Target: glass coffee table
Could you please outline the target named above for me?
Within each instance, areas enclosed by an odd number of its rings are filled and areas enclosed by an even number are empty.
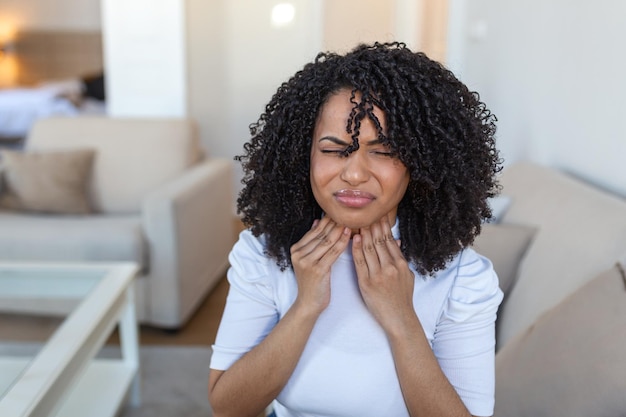
[[[0,262],[0,312],[12,315],[50,315],[63,317],[61,323],[48,340],[27,352],[9,352],[0,350],[0,417],[76,416],[114,417],[127,399],[135,406],[140,403],[138,338],[132,283],[139,267],[133,263],[72,263],[58,264]],[[104,358],[96,357],[116,326],[120,334],[120,358]],[[9,341],[2,339],[0,345]]]

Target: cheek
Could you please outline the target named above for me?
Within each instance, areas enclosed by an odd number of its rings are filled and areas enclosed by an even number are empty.
[[[314,189],[317,187],[319,188],[329,182],[334,176],[334,171],[333,164],[324,161],[324,159],[313,156],[310,161],[310,178],[311,184]]]
[[[395,194],[401,199],[404,195],[408,187],[409,181],[409,177],[408,170],[404,166],[400,167],[394,167],[394,170],[388,178],[387,184],[389,184],[390,188],[394,190],[394,194]]]

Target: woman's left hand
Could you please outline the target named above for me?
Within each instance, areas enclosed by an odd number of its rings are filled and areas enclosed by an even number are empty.
[[[379,221],[366,228],[362,228],[353,238],[353,257],[357,274],[360,291],[367,306],[386,332],[400,331],[406,325],[415,320],[415,311],[413,305],[414,275],[410,269],[399,247],[398,243],[393,237],[388,219],[386,216]]]

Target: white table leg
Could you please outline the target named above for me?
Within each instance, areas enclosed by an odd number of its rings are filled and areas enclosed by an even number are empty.
[[[127,288],[126,294],[127,302],[119,324],[120,342],[123,360],[128,365],[135,368],[136,372],[130,390],[130,404],[135,407],[141,405],[140,368],[138,333],[138,328],[135,310],[133,286],[132,285]]]

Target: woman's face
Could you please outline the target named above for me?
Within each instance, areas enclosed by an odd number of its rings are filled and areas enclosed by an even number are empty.
[[[321,109],[313,134],[310,163],[310,179],[314,197],[324,212],[336,222],[350,228],[355,232],[387,216],[390,224],[394,225],[398,205],[405,193],[409,182],[409,174],[405,165],[392,155],[387,147],[378,141],[378,134],[372,121],[367,117],[362,120],[359,137],[359,149],[351,153],[346,157],[343,153],[352,142],[351,135],[346,132],[346,124],[353,105],[350,101],[351,90],[342,89],[328,99]],[[375,106],[374,112],[386,132],[384,112]]]

